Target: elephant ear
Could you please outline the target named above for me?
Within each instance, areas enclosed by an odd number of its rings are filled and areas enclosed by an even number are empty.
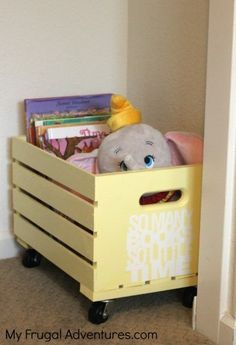
[[[202,163],[203,157],[203,139],[199,135],[192,133],[186,132],[182,132],[173,131],[165,133],[165,136],[171,152],[172,162],[173,165],[177,165],[192,164]]]

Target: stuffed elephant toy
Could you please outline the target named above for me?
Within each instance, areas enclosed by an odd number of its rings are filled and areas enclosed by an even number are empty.
[[[127,100],[121,96],[114,96],[112,100],[112,106],[113,114],[108,123],[113,132],[104,139],[98,151],[98,169],[101,173],[132,170],[146,169],[176,165],[200,163],[202,161],[203,141],[199,135],[185,132],[169,132],[164,135],[158,130],[146,124],[140,123],[141,119],[139,111],[132,106]]]
[[[171,166],[171,154],[167,142],[161,133],[150,126],[145,124],[133,124],[125,127],[111,134],[104,139],[98,151],[98,167],[100,172],[107,172],[120,171],[135,170],[147,168],[164,167]]]

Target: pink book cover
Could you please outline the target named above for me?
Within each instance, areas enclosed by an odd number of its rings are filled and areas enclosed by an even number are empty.
[[[86,138],[72,137],[74,138],[53,139],[49,140],[45,140],[41,145],[42,148],[52,154],[64,160],[68,161],[68,163],[72,164],[79,168],[83,169],[92,173],[98,173],[97,162],[97,152],[102,140],[102,137],[94,137]]]
[[[62,159],[66,160],[74,154],[89,153],[96,149],[100,146],[102,139],[101,137],[88,137],[84,138],[78,137],[74,137],[70,138],[54,139],[44,140],[44,141],[40,143],[41,148],[53,154]]]

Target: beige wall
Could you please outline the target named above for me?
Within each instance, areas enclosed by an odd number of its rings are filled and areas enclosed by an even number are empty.
[[[165,132],[169,130],[185,130],[203,133],[205,93],[205,79],[208,20],[208,0],[130,0],[128,13],[129,23],[128,66],[128,93],[130,98],[142,111],[145,121]]]
[[[38,1],[26,0],[17,1],[13,0],[0,0],[0,40],[1,44],[0,53],[0,78],[1,82],[0,93],[0,112],[1,116],[0,137],[0,164],[1,168],[0,177],[0,257],[12,255],[14,249],[10,240],[11,218],[10,209],[11,205],[10,190],[10,155],[9,150],[11,137],[25,132],[24,127],[23,98],[106,92],[113,92],[126,93],[127,57],[127,0],[49,0],[42,0]]]
[[[0,129],[1,144],[0,157],[1,169],[0,188],[1,192],[0,223],[0,257],[4,256],[3,247],[7,251],[6,255],[11,255],[5,242],[11,239],[10,154],[10,137],[24,133],[23,98],[103,92],[116,92],[128,95],[131,99],[142,111],[146,122],[159,128],[164,132],[170,130],[189,130],[203,133],[205,85],[206,53],[208,6],[208,0],[80,0],[43,0],[39,1],[23,0],[19,1],[9,0],[0,0],[1,15],[0,26],[1,47],[0,52],[0,78],[1,82],[0,99],[1,124]]]

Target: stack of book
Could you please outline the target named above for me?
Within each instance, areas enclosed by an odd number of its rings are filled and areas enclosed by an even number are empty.
[[[98,147],[105,136],[111,132],[106,122],[110,116],[110,104],[111,94],[99,94],[98,95],[76,96],[47,98],[25,99],[24,101],[26,118],[27,136],[27,141],[69,162],[92,172],[96,172],[95,160]]]

